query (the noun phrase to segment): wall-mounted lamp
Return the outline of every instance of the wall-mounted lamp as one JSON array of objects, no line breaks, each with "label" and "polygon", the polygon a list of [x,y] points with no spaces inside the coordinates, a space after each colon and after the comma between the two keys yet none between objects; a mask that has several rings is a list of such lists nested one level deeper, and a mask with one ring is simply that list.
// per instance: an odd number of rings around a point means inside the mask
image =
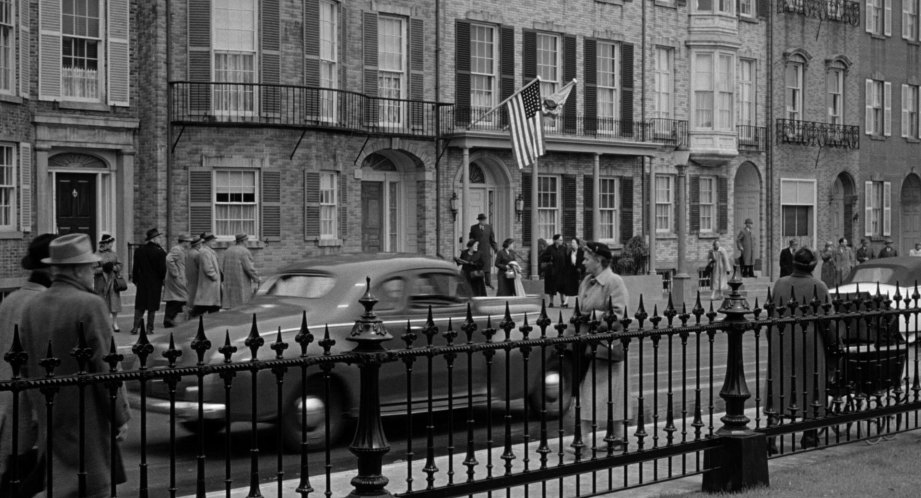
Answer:
[{"label": "wall-mounted lamp", "polygon": [[515,204],[514,204],[517,220],[517,221],[521,222],[521,217],[524,210],[524,198],[520,192],[515,199]]},{"label": "wall-mounted lamp", "polygon": [[456,193],[457,192],[453,192],[450,201],[450,209],[455,222],[457,217],[458,211],[458,197]]}]

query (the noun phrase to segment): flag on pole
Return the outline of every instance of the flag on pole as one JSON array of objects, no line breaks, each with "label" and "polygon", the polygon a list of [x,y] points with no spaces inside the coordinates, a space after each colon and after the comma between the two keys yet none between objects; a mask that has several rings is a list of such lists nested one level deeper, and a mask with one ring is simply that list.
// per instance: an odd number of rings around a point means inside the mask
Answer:
[{"label": "flag on pole", "polygon": [[540,87],[539,81],[534,80],[508,100],[506,104],[509,118],[509,126],[511,133],[512,147],[519,169],[534,163],[538,157],[542,156],[545,152],[542,130],[542,107]]},{"label": "flag on pole", "polygon": [[563,107],[577,81],[576,78],[572,80],[550,96],[543,99],[543,113],[547,115],[558,116],[562,113]]}]

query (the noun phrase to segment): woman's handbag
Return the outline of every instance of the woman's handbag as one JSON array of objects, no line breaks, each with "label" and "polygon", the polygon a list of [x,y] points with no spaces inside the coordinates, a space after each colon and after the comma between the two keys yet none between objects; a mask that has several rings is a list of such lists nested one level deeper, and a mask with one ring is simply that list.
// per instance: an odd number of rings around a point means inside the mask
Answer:
[{"label": "woman's handbag", "polygon": [[115,273],[114,287],[117,292],[127,291],[128,286],[126,280],[119,273]]},{"label": "woman's handbag", "polygon": [[505,271],[505,277],[510,279],[514,279],[516,277],[516,273],[514,270],[510,269]]},{"label": "woman's handbag", "polygon": [[480,279],[484,278],[484,272],[481,270],[472,270],[470,273],[470,277],[473,279]]}]

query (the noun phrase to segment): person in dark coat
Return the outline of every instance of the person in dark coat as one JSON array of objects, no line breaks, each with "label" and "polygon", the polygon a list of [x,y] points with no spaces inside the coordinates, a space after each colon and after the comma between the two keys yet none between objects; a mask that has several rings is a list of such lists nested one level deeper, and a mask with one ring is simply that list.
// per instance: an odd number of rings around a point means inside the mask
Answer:
[{"label": "person in dark coat", "polygon": [[869,245],[867,238],[862,238],[860,242],[860,246],[855,252],[855,257],[858,264],[863,263],[869,260],[874,259],[875,254],[873,250]]},{"label": "person in dark coat", "polygon": [[[56,378],[69,377],[81,371],[91,374],[109,373],[110,367],[103,359],[113,341],[111,316],[103,299],[94,292],[94,267],[100,259],[93,252],[90,239],[86,234],[69,234],[54,239],[49,246],[49,257],[41,260],[52,266],[54,276],[52,285],[31,300],[23,311],[21,327],[22,344],[28,359],[23,368],[23,378],[44,377],[45,369],[38,363],[48,355],[49,345],[61,362],[54,371]],[[113,435],[116,442],[125,438],[130,412],[122,390],[116,389],[113,410],[110,398],[111,390],[103,383],[94,383],[79,389],[75,386],[62,387],[54,396],[54,409],[50,419],[43,414],[38,417],[38,447],[55,474],[54,496],[99,498],[110,497],[111,478],[116,484],[125,482],[126,476],[118,445],[112,446]],[[70,352],[82,344],[77,330],[81,323],[83,328],[82,336],[90,354],[82,367]],[[31,406],[40,407],[45,406],[45,396],[38,390],[28,390]],[[45,454],[49,427],[54,427],[50,454]],[[78,478],[82,463],[84,469],[85,494],[81,493]],[[85,416],[83,428],[77,422],[81,407]]]},{"label": "person in dark coat", "polygon": [[459,257],[455,259],[456,263],[462,266],[462,273],[470,285],[474,296],[486,296],[486,290],[484,274],[485,263],[482,255],[478,249],[479,243],[475,240],[470,239],[467,243],[466,249],[461,252]]},{"label": "person in dark coat", "polygon": [[549,293],[549,303],[548,307],[553,307],[556,294],[560,294],[560,302],[562,307],[568,307],[568,297],[565,292],[566,288],[567,269],[569,256],[567,247],[563,244],[563,240],[560,234],[553,235],[553,242],[547,249],[549,263],[550,263],[548,280],[552,282],[552,293]]},{"label": "person in dark coat", "polygon": [[577,296],[580,283],[584,274],[584,254],[581,245],[581,240],[574,236],[567,247],[566,255],[566,261],[561,292],[565,297]]},{"label": "person in dark coat", "polygon": [[544,291],[552,305],[552,298],[556,291],[554,285],[554,283],[550,277],[551,263],[551,256],[549,250],[549,245],[545,239],[539,237],[538,242],[538,275],[544,282]]},{"label": "person in dark coat", "polygon": [[499,271],[497,278],[498,289],[496,296],[516,296],[515,283],[516,278],[520,278],[521,268],[518,262],[518,256],[515,250],[515,242],[513,238],[508,238],[503,242],[501,250],[497,253],[495,265]]},{"label": "person in dark coat", "polygon": [[797,250],[798,243],[796,239],[790,239],[788,248],[782,249],[780,256],[780,277],[784,277],[793,273],[793,256]]},{"label": "person in dark coat", "polygon": [[478,223],[471,227],[468,240],[474,240],[479,242],[479,251],[484,262],[485,267],[484,272],[485,286],[492,289],[491,278],[492,256],[490,250],[494,252],[498,252],[498,248],[492,226],[487,223],[487,218],[484,213],[480,213],[477,217]]},{"label": "person in dark coat", "polygon": [[885,240],[885,246],[879,251],[878,258],[898,257],[898,252],[892,245],[893,241],[889,236]]},{"label": "person in dark coat", "polygon": [[752,228],[753,222],[750,218],[746,218],[744,227],[738,234],[736,238],[736,248],[739,254],[739,264],[742,277],[754,277],[753,264],[754,266],[754,242]]},{"label": "person in dark coat", "polygon": [[130,333],[137,334],[144,325],[144,314],[147,313],[147,332],[152,334],[154,327],[155,313],[159,310],[162,290],[167,271],[166,266],[166,253],[159,243],[160,233],[157,228],[152,228],[146,232],[146,243],[135,250],[133,261],[132,279],[137,289],[136,294],[133,327]]}]

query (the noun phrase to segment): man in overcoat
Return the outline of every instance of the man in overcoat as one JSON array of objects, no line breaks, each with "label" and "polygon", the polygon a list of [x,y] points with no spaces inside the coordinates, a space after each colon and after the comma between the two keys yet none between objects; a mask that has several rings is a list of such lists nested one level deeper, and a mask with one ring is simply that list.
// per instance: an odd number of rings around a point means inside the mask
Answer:
[{"label": "man in overcoat", "polygon": [[898,251],[892,246],[893,242],[890,237],[886,237],[883,248],[879,251],[878,258],[898,257]]},{"label": "man in overcoat", "polygon": [[793,257],[797,249],[798,243],[796,239],[790,239],[788,248],[782,249],[779,260],[780,268],[780,277],[788,276],[793,273]]},{"label": "man in overcoat", "polygon": [[742,277],[754,277],[753,267],[754,263],[754,243],[752,229],[753,222],[749,217],[744,222],[745,226],[738,234],[736,238],[736,248],[740,253],[739,262]]},{"label": "man in overcoat", "polygon": [[226,250],[223,258],[222,271],[224,280],[223,297],[223,308],[231,308],[249,301],[253,293],[253,285],[260,281],[260,277],[254,266],[252,253],[245,245],[249,235],[241,233],[235,236],[235,244]]},{"label": "man in overcoat", "polygon": [[185,265],[187,289],[187,312],[190,317],[193,316],[192,311],[195,305],[195,297],[197,290],[200,252],[202,243],[200,236],[195,236],[191,242],[188,250],[186,254],[186,265]]},{"label": "man in overcoat", "polygon": [[206,313],[213,313],[219,311],[221,306],[221,279],[220,268],[216,254],[212,247],[216,238],[211,232],[206,232],[201,235],[202,245],[198,258],[199,268],[195,304],[193,311],[193,316],[199,316]]},{"label": "man in overcoat", "polygon": [[480,213],[477,217],[478,223],[471,226],[468,240],[474,240],[479,242],[479,251],[481,252],[484,263],[484,273],[486,286],[492,289],[491,280],[492,256],[493,252],[498,252],[498,248],[492,226],[487,223],[487,218],[484,213]]},{"label": "man in overcoat", "polygon": [[[47,356],[50,342],[51,353],[62,362],[54,371],[57,377],[70,376],[83,370],[91,374],[109,372],[109,366],[103,359],[108,352],[113,339],[111,316],[103,299],[93,292],[94,267],[100,258],[93,253],[90,238],[85,234],[69,234],[54,239],[49,246],[49,257],[41,260],[52,266],[54,279],[49,289],[40,293],[29,302],[23,311],[21,329],[23,347],[28,356],[23,377],[42,377],[46,370],[38,362]],[[121,440],[127,432],[127,423],[130,417],[128,405],[120,389],[116,389],[114,417],[110,417],[110,390],[105,384],[92,384],[84,387],[83,397],[77,386],[62,387],[55,395],[51,421],[43,415],[38,416],[38,446],[54,471],[54,496],[75,497],[79,494],[78,475],[82,455],[85,471],[86,498],[102,498],[110,496],[110,478],[114,473],[115,483],[125,483],[125,474],[121,455],[113,440],[113,428],[117,429],[115,441]],[[81,346],[79,329],[82,324],[87,356],[82,366],[70,352]],[[45,396],[38,390],[29,390],[28,395],[33,406],[45,406]],[[50,455],[44,454],[50,426],[54,428]],[[82,399],[83,415],[78,414]]]},{"label": "man in overcoat", "polygon": [[136,286],[135,308],[133,326],[131,333],[136,335],[144,326],[144,314],[147,313],[146,331],[151,334],[154,328],[155,314],[159,310],[162,290],[166,272],[166,253],[160,245],[159,240],[161,235],[157,228],[152,228],[146,232],[146,243],[135,250],[133,260],[132,279]]},{"label": "man in overcoat", "polygon": [[183,233],[179,235],[177,243],[171,248],[166,257],[167,272],[164,284],[163,299],[166,303],[163,325],[166,329],[176,326],[176,318],[188,300],[188,295],[186,269],[186,256],[192,240],[191,235]]}]

